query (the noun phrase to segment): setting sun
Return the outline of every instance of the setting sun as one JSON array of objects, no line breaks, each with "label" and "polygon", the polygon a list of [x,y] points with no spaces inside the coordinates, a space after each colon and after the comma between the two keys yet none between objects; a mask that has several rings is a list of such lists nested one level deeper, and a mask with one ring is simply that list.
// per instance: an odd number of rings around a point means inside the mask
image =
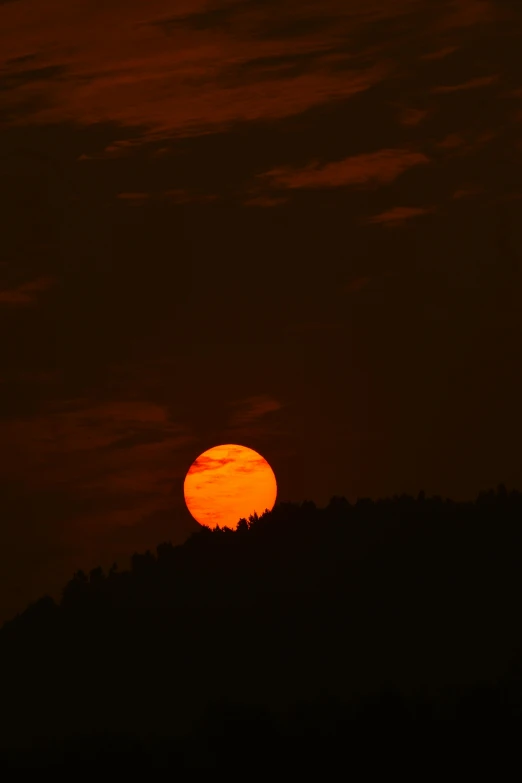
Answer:
[{"label": "setting sun", "polygon": [[256,511],[259,515],[267,509],[271,510],[275,504],[277,489],[275,475],[267,461],[257,451],[235,444],[215,446],[201,454],[190,467],[184,482],[184,495],[187,506],[192,515],[199,523],[213,528],[217,526],[235,529],[240,518],[247,518]]}]

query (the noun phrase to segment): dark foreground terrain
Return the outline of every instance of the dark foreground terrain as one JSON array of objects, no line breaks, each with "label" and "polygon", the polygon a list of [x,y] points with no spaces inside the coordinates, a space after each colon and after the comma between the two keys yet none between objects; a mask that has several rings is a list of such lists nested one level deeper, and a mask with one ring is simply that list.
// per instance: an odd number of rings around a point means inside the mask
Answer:
[{"label": "dark foreground terrain", "polygon": [[220,769],[304,771],[400,768],[425,772],[458,757],[467,770],[493,765],[493,771],[516,756],[522,731],[522,693],[519,664],[522,647],[522,495],[500,488],[470,503],[403,497],[377,502],[334,499],[322,510],[310,503],[277,506],[271,513],[241,523],[236,531],[203,529],[181,546],[159,545],[155,554],[134,555],[130,571],[78,573],[64,589],[60,603],[44,597],[0,631],[1,695],[0,767],[63,766],[78,769]]}]

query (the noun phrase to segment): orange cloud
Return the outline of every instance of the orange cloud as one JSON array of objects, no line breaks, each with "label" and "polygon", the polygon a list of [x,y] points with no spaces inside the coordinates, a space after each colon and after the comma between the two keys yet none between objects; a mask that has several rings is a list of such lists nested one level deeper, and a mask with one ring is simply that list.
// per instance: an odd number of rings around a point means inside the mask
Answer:
[{"label": "orange cloud", "polygon": [[445,149],[455,149],[462,146],[465,142],[462,137],[455,133],[452,133],[447,135],[444,139],[437,143],[437,147]]},{"label": "orange cloud", "polygon": [[433,213],[436,209],[432,207],[425,208],[415,207],[396,207],[383,212],[368,219],[368,223],[391,225],[396,225],[414,217]]},{"label": "orange cloud", "polygon": [[443,59],[458,50],[458,46],[449,46],[424,55],[421,58],[422,60],[431,61]]},{"label": "orange cloud", "polygon": [[46,277],[42,277],[13,288],[0,290],[0,304],[16,306],[34,304],[39,298],[41,294],[49,290],[53,285],[55,281],[51,278]]},{"label": "orange cloud", "polygon": [[450,5],[450,10],[444,19],[445,27],[456,29],[469,27],[486,23],[491,21],[495,14],[495,9],[490,0],[455,0]]},{"label": "orange cloud", "polygon": [[436,94],[448,94],[473,89],[479,88],[492,85],[498,81],[498,76],[487,76],[483,77],[479,77],[469,80],[466,82],[454,85],[445,85],[436,87],[432,89],[432,92]]},{"label": "orange cloud", "polygon": [[[75,4],[74,13],[64,0],[22,0],[0,7],[0,66],[13,77],[13,89],[3,92],[3,103],[13,124],[71,122],[87,125],[106,121],[143,129],[149,137],[200,134],[238,122],[291,116],[328,101],[346,98],[367,89],[382,79],[386,71],[378,65],[368,68],[340,69],[328,58],[339,42],[340,24],[347,35],[360,24],[355,16],[341,16],[333,0],[330,23],[308,31],[300,37],[283,30],[281,35],[268,34],[275,21],[262,6],[235,4],[227,27],[206,16],[209,4],[203,0],[177,2],[175,12],[166,0],[152,0],[145,5],[134,0],[125,4],[124,13],[120,2],[109,0],[102,5],[83,0]],[[305,55],[312,55],[315,61],[304,71],[290,73],[272,68],[259,68],[257,64]],[[298,11],[292,5],[290,18],[293,23],[309,15],[309,8]],[[105,152],[110,156],[125,154],[125,145],[119,144]],[[324,16],[323,6],[316,2],[316,14]],[[30,65],[24,59],[28,52],[33,53]],[[192,22],[199,13],[201,24]]]},{"label": "orange cloud", "polygon": [[[13,124],[72,122],[81,125],[108,123],[135,128],[140,141],[203,134],[225,129],[234,123],[290,117],[331,101],[344,100],[385,80],[392,69],[389,44],[384,38],[372,50],[368,60],[368,33],[370,25],[425,12],[425,0],[309,0],[305,3],[283,0],[277,6],[256,2],[231,2],[227,0],[180,0],[174,5],[166,0],[129,0],[122,5],[121,0],[79,0],[72,5],[64,0],[19,0],[0,4],[0,69],[7,87],[2,94],[4,121]],[[490,15],[490,4],[476,0],[456,0],[442,7],[432,26],[434,33],[481,23]],[[135,141],[115,141],[101,156],[117,157],[127,154]],[[86,150],[80,157],[81,161],[92,157]]]},{"label": "orange cloud", "polygon": [[436,148],[452,151],[457,155],[469,155],[478,151],[496,138],[496,133],[492,131],[486,131],[475,138],[467,139],[456,133],[451,133],[435,144]]},{"label": "orange cloud", "polygon": [[426,110],[412,108],[406,109],[402,112],[400,119],[401,124],[405,126],[417,126],[428,116],[429,112]]},{"label": "orange cloud", "polygon": [[331,163],[322,165],[315,162],[299,169],[290,167],[275,168],[259,176],[268,180],[271,186],[291,189],[308,188],[332,188],[350,185],[367,184],[385,184],[393,181],[405,171],[414,166],[428,163],[429,159],[424,154],[403,149],[385,149],[372,153],[362,154]]},{"label": "orange cloud", "polygon": [[194,474],[213,472],[221,469],[233,461],[233,457],[222,457],[210,456],[207,454],[203,454],[194,461],[189,471],[190,475],[196,475]]},{"label": "orange cloud", "polygon": [[71,514],[71,523],[83,521],[93,525],[97,517],[100,524],[132,524],[155,509],[161,501],[167,498],[176,474],[184,472],[183,463],[179,463],[179,451],[193,440],[185,428],[172,421],[164,407],[144,401],[119,401],[97,404],[81,400],[74,400],[33,418],[0,421],[0,437],[10,460],[1,464],[2,473],[14,481],[23,480],[29,490],[73,492],[78,505],[86,509],[76,516]]},{"label": "orange cloud", "polygon": [[279,401],[267,395],[256,395],[245,399],[236,404],[238,409],[230,419],[232,425],[240,425],[249,424],[266,415],[266,414],[280,410],[283,406]]},{"label": "orange cloud", "polygon": [[94,153],[83,153],[78,157],[78,161],[106,159],[115,159],[125,157],[129,155],[139,146],[139,142],[135,139],[125,139],[123,140],[117,140],[106,146],[102,152]]},{"label": "orange cloud", "polygon": [[134,203],[138,202],[141,203],[149,199],[150,198],[150,194],[143,192],[122,192],[116,195],[118,199],[128,201]]},{"label": "orange cloud", "polygon": [[477,186],[475,187],[462,188],[455,191],[451,197],[455,200],[476,196],[483,194],[485,190],[483,186]]}]

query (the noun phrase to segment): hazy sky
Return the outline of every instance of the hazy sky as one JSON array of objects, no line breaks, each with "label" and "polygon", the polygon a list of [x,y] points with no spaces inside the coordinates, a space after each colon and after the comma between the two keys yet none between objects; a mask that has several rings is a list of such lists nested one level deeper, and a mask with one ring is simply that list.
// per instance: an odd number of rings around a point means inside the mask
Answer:
[{"label": "hazy sky", "polygon": [[238,442],[262,452],[277,474],[280,499],[324,503],[335,493],[352,498],[420,491],[468,499],[501,481],[522,489],[521,255],[522,245],[522,4],[517,0],[237,0],[227,2],[195,0],[0,0],[0,358],[0,620],[63,583],[75,569],[111,564],[165,540],[182,541],[195,526],[183,505],[182,483],[196,455],[219,443]]}]

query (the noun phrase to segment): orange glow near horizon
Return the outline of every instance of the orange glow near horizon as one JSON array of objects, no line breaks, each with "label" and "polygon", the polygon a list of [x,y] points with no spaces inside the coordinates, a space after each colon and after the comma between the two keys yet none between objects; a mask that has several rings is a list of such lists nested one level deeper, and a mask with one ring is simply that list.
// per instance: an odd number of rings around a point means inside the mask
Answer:
[{"label": "orange glow near horizon", "polygon": [[274,473],[266,460],[254,450],[235,444],[215,446],[201,454],[190,467],[184,482],[184,495],[186,504],[193,517],[201,524],[213,528],[220,526],[235,529],[240,518],[247,518],[255,512],[262,514],[266,509],[271,510],[274,506],[277,494],[277,486]]}]

